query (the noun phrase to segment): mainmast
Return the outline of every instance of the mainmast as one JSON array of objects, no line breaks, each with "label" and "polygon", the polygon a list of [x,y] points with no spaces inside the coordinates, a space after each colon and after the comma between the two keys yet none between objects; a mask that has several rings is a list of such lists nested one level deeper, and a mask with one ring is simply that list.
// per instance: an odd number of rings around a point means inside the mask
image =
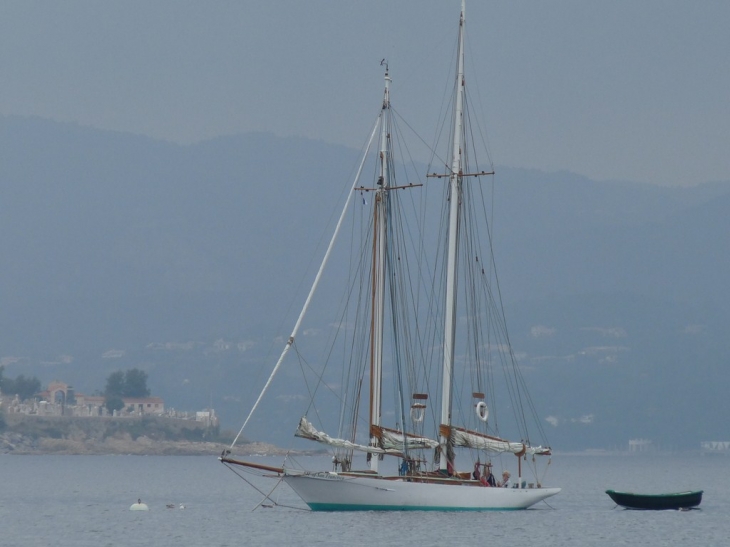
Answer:
[{"label": "mainmast", "polygon": [[463,121],[464,71],[464,40],[465,4],[462,0],[459,30],[458,49],[458,67],[457,71],[452,154],[452,161],[449,186],[449,198],[450,202],[449,215],[447,269],[445,305],[444,347],[441,424],[446,427],[441,427],[440,442],[442,451],[439,466],[441,470],[449,471],[452,450],[450,436],[454,355],[456,311],[456,303],[458,248],[460,224],[460,204],[462,193],[462,143]]},{"label": "mainmast", "polygon": [[[382,372],[386,267],[386,250],[387,208],[389,179],[390,175],[388,171],[390,147],[389,120],[390,103],[389,98],[389,87],[391,80],[386,62],[384,95],[380,120],[381,128],[379,162],[379,174],[375,193],[372,280],[371,366],[370,403],[370,446],[378,446],[378,437],[374,435],[374,427],[381,426]],[[379,459],[375,454],[370,460],[370,470],[377,472]]]}]

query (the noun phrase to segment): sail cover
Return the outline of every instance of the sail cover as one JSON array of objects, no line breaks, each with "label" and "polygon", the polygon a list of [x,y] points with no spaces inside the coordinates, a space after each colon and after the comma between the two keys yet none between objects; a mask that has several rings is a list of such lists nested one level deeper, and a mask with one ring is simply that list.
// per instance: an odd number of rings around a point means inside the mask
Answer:
[{"label": "sail cover", "polygon": [[382,446],[387,449],[396,449],[402,451],[405,441],[408,449],[432,449],[438,447],[440,443],[435,440],[410,434],[405,435],[401,432],[383,427],[373,426],[372,429],[373,434],[379,438]]},{"label": "sail cover", "polygon": [[[408,449],[437,448],[440,442],[428,438],[411,435],[404,435],[400,432],[380,427],[375,427],[373,433],[380,438],[381,446],[371,446],[354,443],[345,439],[335,438],[318,430],[303,416],[300,420],[295,436],[319,442],[334,447],[379,454],[402,455],[404,447],[404,438]],[[442,432],[450,429],[450,437],[454,446],[478,449],[498,453],[550,455],[552,449],[539,446],[533,447],[521,442],[513,442],[471,431],[464,429],[441,425]]]},{"label": "sail cover", "polygon": [[[546,455],[551,455],[551,449],[540,446],[536,447],[532,447],[522,442],[511,442],[506,440],[459,428],[451,427],[450,430],[450,436],[454,446],[465,447],[484,450],[492,452],[502,453]],[[450,428],[442,425],[442,429]]]},{"label": "sail cover", "polygon": [[[304,415],[300,420],[295,436],[312,440],[335,447],[379,454],[385,454],[402,455],[404,446],[404,437],[402,433],[396,431],[383,428],[378,428],[378,436],[381,442],[382,447],[362,445],[343,439],[330,437],[328,434],[317,430]],[[434,448],[440,444],[436,441],[427,438],[407,435],[406,438],[409,449],[428,448]]]},{"label": "sail cover", "polygon": [[399,451],[389,451],[382,448],[357,444],[344,439],[334,438],[323,432],[319,431],[303,416],[300,421],[296,431],[295,436],[312,440],[335,447],[380,454],[391,453],[399,453]]}]

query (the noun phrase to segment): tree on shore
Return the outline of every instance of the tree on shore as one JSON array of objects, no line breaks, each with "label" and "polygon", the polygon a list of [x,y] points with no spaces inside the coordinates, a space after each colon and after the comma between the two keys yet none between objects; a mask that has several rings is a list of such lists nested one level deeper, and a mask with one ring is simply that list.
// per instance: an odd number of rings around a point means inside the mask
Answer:
[{"label": "tree on shore", "polygon": [[111,412],[124,408],[123,397],[145,398],[151,394],[147,385],[148,373],[136,368],[125,371],[117,371],[110,374],[107,378],[104,394],[105,398],[105,406]]},{"label": "tree on shore", "polygon": [[105,399],[105,406],[110,413],[123,409],[125,405],[121,397],[116,396],[112,396]]},{"label": "tree on shore", "polygon": [[4,366],[0,366],[0,392],[10,395],[17,395],[21,401],[31,398],[39,392],[41,388],[41,381],[35,376],[26,378],[22,373],[14,379],[4,377]]},{"label": "tree on shore", "polygon": [[128,397],[147,397],[150,395],[150,391],[147,385],[147,381],[148,377],[147,373],[141,370],[135,368],[126,371],[124,385],[124,395]]},{"label": "tree on shore", "polygon": [[124,395],[125,383],[125,376],[123,371],[116,371],[109,375],[107,378],[104,394],[106,398],[115,397],[120,397]]},{"label": "tree on shore", "polygon": [[148,377],[147,373],[139,369],[136,368],[125,371],[117,371],[110,374],[107,378],[106,387],[104,393],[106,397],[116,396],[121,397],[137,397],[141,398],[150,396],[150,391],[147,385],[147,381]]}]

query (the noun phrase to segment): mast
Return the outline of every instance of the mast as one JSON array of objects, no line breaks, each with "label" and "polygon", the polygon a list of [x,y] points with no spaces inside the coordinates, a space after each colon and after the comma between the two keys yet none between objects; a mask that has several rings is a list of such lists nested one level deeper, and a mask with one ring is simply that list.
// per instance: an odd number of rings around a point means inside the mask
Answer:
[{"label": "mast", "polygon": [[464,79],[464,42],[465,2],[462,0],[459,29],[458,50],[458,67],[457,71],[452,154],[452,161],[449,186],[449,217],[448,240],[447,271],[445,306],[444,349],[441,424],[448,427],[440,429],[441,456],[439,466],[441,470],[448,471],[452,450],[449,433],[451,424],[452,388],[455,334],[458,248],[460,223],[460,211],[462,172],[461,158],[462,146]]},{"label": "mast", "polygon": [[[384,79],[385,86],[382,109],[380,118],[381,128],[379,160],[380,170],[375,194],[372,281],[371,363],[370,406],[370,446],[377,446],[379,440],[373,433],[373,426],[381,426],[381,411],[382,371],[386,264],[386,250],[387,208],[389,180],[388,162],[389,164],[390,137],[388,124],[390,107],[389,94],[390,79],[387,62]],[[375,455],[370,460],[370,470],[377,472],[379,457]]]}]

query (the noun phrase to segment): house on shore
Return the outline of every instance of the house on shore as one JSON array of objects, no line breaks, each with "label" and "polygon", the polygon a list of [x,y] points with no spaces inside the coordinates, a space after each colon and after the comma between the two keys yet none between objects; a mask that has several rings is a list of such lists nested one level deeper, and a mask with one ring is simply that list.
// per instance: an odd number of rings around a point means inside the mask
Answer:
[{"label": "house on shore", "polygon": [[0,398],[0,406],[5,412],[29,415],[46,416],[87,417],[117,417],[122,418],[129,417],[154,416],[174,419],[189,420],[203,423],[208,427],[218,427],[219,421],[214,409],[210,408],[195,412],[182,411],[166,407],[164,400],[160,397],[121,397],[124,407],[111,413],[106,406],[106,398],[102,395],[86,395],[75,392],[72,386],[60,381],[54,381],[49,384],[47,388],[30,399],[22,400],[17,396]]},{"label": "house on shore", "polygon": [[[28,414],[85,417],[111,416],[105,405],[106,397],[99,395],[85,395],[81,393],[76,393],[73,387],[63,382],[55,381],[50,383],[47,388],[36,395],[32,401],[20,401],[17,396],[9,401],[6,406],[8,412],[14,412]],[[164,400],[159,397],[120,397],[125,406],[122,410],[114,413],[115,416],[135,416],[148,415],[161,416],[165,415],[165,407]]]}]

